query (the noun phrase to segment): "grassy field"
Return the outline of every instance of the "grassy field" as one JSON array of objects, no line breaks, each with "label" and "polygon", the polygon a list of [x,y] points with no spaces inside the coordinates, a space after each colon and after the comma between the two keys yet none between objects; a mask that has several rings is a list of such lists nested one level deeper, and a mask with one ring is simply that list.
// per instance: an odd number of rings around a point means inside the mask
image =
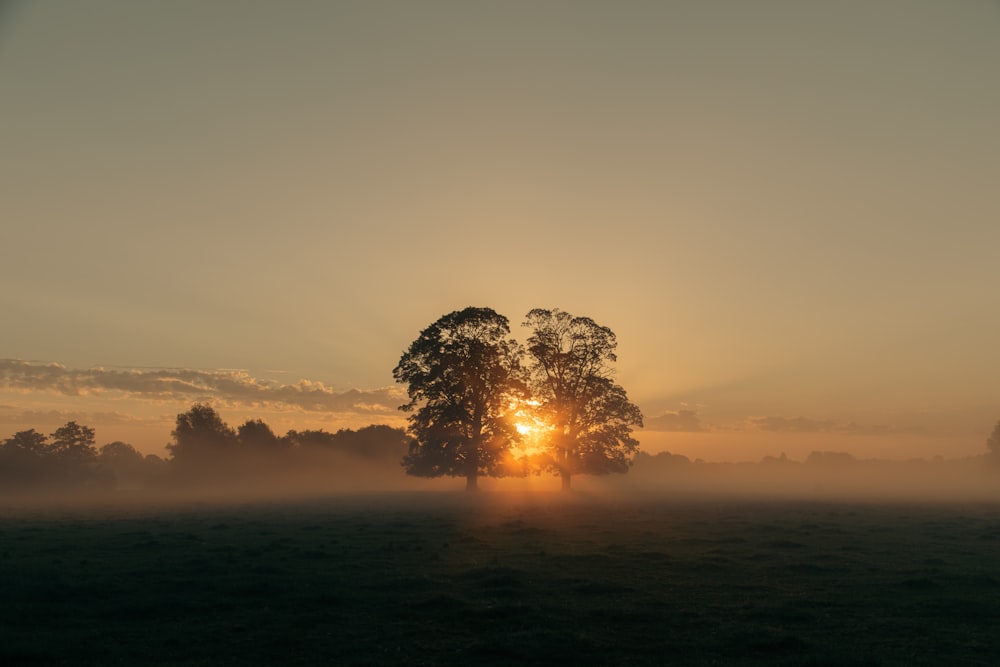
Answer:
[{"label": "grassy field", "polygon": [[512,499],[489,493],[471,495],[446,493],[334,498],[269,504],[181,505],[137,509],[37,510],[7,508],[0,517],[0,664],[224,664],[489,665],[571,663],[579,664],[1000,665],[1000,506],[685,500],[679,498],[597,502],[546,494]]}]

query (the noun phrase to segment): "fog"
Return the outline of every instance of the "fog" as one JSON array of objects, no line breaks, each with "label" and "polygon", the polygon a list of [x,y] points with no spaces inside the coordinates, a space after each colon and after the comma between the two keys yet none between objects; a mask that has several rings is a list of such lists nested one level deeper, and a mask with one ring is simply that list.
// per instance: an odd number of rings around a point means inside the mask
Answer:
[{"label": "fog", "polygon": [[623,493],[712,496],[725,497],[738,496],[783,499],[921,501],[1000,501],[1000,461],[988,455],[958,459],[929,459],[895,460],[861,459],[845,452],[817,450],[801,461],[780,457],[767,457],[756,463],[714,463],[692,462],[686,457],[665,452],[657,455],[639,454],[627,480],[615,480],[611,483]]},{"label": "fog", "polygon": [[696,463],[681,455],[639,453],[627,474],[600,476],[574,476],[572,491],[560,492],[558,478],[547,474],[481,479],[479,492],[464,492],[464,478],[419,478],[406,475],[398,460],[385,456],[370,458],[356,453],[301,451],[281,462],[272,456],[242,457],[223,468],[215,465],[183,469],[162,461],[155,472],[142,478],[122,478],[112,485],[14,484],[8,478],[0,493],[0,500],[7,509],[38,507],[139,509],[189,504],[278,503],[284,501],[318,499],[364,506],[410,506],[441,503],[485,507],[492,505],[563,503],[651,503],[745,499],[750,500],[874,502],[1000,502],[1000,464],[988,455],[959,459],[895,461],[858,459],[843,452],[815,452],[803,461],[770,457],[756,463]]}]

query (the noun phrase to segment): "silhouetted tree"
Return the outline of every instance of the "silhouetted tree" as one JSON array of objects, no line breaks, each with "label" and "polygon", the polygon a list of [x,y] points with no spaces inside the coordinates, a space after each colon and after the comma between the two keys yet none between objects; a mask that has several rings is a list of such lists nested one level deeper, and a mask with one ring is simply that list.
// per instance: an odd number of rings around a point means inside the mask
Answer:
[{"label": "silhouetted tree", "polygon": [[63,485],[112,486],[114,482],[113,475],[101,468],[97,461],[98,454],[95,444],[95,429],[70,421],[52,433],[43,462],[45,470],[45,476],[50,481]]},{"label": "silhouetted tree", "polygon": [[224,466],[229,463],[236,446],[236,434],[221,418],[213,408],[206,404],[196,404],[186,412],[177,415],[176,425],[172,435],[174,442],[167,445],[173,463],[184,469],[189,473],[199,469],[205,472]]},{"label": "silhouetted tree", "polygon": [[113,474],[117,483],[122,484],[136,483],[144,480],[146,469],[146,462],[144,456],[130,444],[120,441],[115,441],[104,445],[99,449],[97,459],[101,467]]},{"label": "silhouetted tree", "polygon": [[986,443],[989,450],[996,456],[1000,457],[1000,421],[998,421]]},{"label": "silhouetted tree", "polygon": [[95,432],[93,428],[77,424],[75,421],[70,421],[50,435],[52,439],[49,445],[49,452],[58,460],[71,466],[80,466],[96,462],[97,456],[97,450],[95,446]]},{"label": "silhouetted tree", "polygon": [[127,443],[120,441],[116,441],[103,445],[98,452],[98,459],[104,465],[116,465],[122,463],[131,465],[144,460],[143,455],[133,446]]},{"label": "silhouetted tree", "polygon": [[307,430],[301,431],[289,430],[283,438],[289,442],[292,447],[305,450],[314,449],[332,448],[335,438],[334,434],[321,429],[317,430]]},{"label": "silhouetted tree", "polygon": [[630,436],[634,426],[642,427],[642,416],[638,407],[630,402],[624,389],[613,382],[611,364],[616,361],[616,336],[609,328],[598,325],[590,318],[573,316],[560,310],[532,309],[523,324],[533,330],[528,342],[532,396],[539,404],[538,410],[553,428],[547,446],[547,454],[539,460],[541,467],[560,475],[564,491],[570,488],[572,474],[624,473],[628,470],[631,455],[638,450],[639,442]]},{"label": "silhouetted tree", "polygon": [[407,385],[410,401],[399,408],[405,411],[417,410],[409,418],[409,432],[415,439],[402,462],[408,474],[427,477],[448,476],[466,476],[468,490],[476,490],[478,476],[499,474],[504,455],[518,436],[509,415],[512,402],[525,391],[520,361],[522,353],[520,346],[510,336],[508,320],[491,309],[470,307],[444,316],[423,330],[403,355],[393,372],[396,381]]},{"label": "silhouetted tree", "polygon": [[20,488],[29,487],[37,484],[43,479],[45,460],[48,455],[48,447],[47,436],[32,429],[28,430],[18,432],[0,444],[0,484],[6,488]]},{"label": "silhouetted tree", "polygon": [[359,458],[372,460],[381,459],[394,459],[398,461],[401,455],[405,455],[412,441],[401,428],[395,428],[385,425],[370,425],[353,431],[349,430],[338,432],[337,436],[343,435],[343,441],[340,447],[345,451]]},{"label": "silhouetted tree", "polygon": [[241,450],[251,454],[275,454],[287,450],[288,442],[278,437],[268,425],[260,419],[248,420],[238,427],[236,438]]},{"label": "silhouetted tree", "polygon": [[18,432],[3,442],[3,449],[10,451],[17,451],[39,457],[44,456],[47,452],[47,438],[44,434],[36,432],[33,428],[28,430]]}]

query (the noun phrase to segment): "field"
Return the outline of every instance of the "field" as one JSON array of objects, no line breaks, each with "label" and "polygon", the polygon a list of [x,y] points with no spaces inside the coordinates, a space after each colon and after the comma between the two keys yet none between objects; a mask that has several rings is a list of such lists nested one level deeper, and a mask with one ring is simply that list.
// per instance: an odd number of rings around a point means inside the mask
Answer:
[{"label": "field", "polygon": [[544,494],[509,499],[499,494],[435,493],[344,497],[269,503],[165,505],[126,510],[109,506],[83,510],[6,508],[0,517],[0,664],[250,664],[437,665],[583,664],[1000,665],[1000,506],[993,504],[883,504],[654,498],[608,501]]}]

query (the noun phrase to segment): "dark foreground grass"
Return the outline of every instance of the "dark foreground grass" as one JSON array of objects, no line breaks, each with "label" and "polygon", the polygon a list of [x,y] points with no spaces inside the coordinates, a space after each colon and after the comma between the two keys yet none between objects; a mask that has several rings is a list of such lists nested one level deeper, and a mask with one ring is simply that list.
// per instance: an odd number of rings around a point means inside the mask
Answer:
[{"label": "dark foreground grass", "polygon": [[597,503],[536,498],[510,501],[483,494],[477,497],[412,495],[378,499],[357,497],[281,504],[40,513],[8,512],[0,520],[0,664],[189,664],[498,665],[563,663],[584,665],[745,664],[830,665],[1000,665],[1000,507],[679,501]]}]

